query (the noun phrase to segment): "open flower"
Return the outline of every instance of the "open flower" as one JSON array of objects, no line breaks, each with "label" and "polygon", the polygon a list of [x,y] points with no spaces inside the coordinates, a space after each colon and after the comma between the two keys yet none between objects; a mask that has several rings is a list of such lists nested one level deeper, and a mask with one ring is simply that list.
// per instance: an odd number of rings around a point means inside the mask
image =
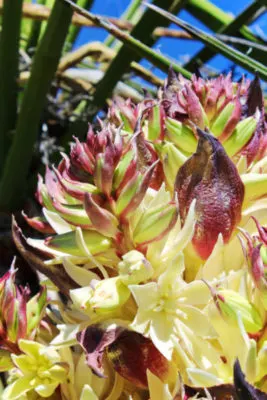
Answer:
[{"label": "open flower", "polygon": [[21,398],[22,395],[33,390],[41,397],[48,397],[52,395],[59,384],[64,382],[68,375],[68,369],[67,365],[61,362],[60,356],[56,350],[36,342],[21,339],[19,343],[19,348],[23,354],[19,355],[12,355],[12,358],[15,368],[12,378],[13,382],[8,385],[3,394],[3,400],[15,400]]},{"label": "open flower", "polygon": [[142,285],[130,285],[129,287],[133,295],[138,307],[137,315],[132,324],[133,329],[141,333],[150,337],[155,345],[167,359],[171,359],[176,340],[181,336],[184,329],[192,331],[196,337],[212,337],[214,332],[209,322],[204,313],[195,306],[194,290],[197,297],[198,287],[205,284],[201,282],[190,284],[186,284],[181,277],[183,259],[182,254],[177,261],[176,266],[172,266],[159,277],[157,282],[152,282]]}]

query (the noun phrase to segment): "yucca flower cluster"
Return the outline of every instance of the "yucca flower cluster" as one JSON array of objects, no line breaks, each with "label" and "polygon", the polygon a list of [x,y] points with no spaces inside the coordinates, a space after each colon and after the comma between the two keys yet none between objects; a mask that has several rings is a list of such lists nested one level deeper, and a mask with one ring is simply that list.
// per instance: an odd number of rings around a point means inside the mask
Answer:
[{"label": "yucca flower cluster", "polygon": [[116,98],[97,131],[90,125],[85,142],[75,139],[69,157],[64,153],[58,167],[47,168],[44,180],[40,177],[36,196],[42,207],[42,216],[32,218],[24,215],[30,226],[43,234],[43,239],[25,238],[15,221],[13,225],[14,240],[20,252],[41,275],[48,290],[46,314],[42,317],[47,330],[29,338],[24,335],[17,336],[16,349],[5,369],[9,383],[3,394],[3,399],[38,399],[44,397],[52,399],[89,400],[143,399],[162,400],[200,398],[215,399],[267,398],[267,255],[267,219],[267,130],[260,84],[258,79],[233,82],[230,75],[207,80],[195,76],[189,81],[171,72],[157,99],[146,98],[138,105]]}]

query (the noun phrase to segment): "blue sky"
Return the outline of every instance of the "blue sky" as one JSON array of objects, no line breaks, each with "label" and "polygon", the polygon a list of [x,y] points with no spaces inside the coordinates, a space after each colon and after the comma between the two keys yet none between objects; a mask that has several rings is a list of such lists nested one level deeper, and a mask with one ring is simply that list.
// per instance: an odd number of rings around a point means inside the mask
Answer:
[{"label": "blue sky", "polygon": [[[196,41],[177,39],[163,38],[156,43],[155,48],[172,58],[180,62],[185,61],[185,56],[191,56],[197,52],[202,46],[202,44]],[[95,0],[91,11],[95,13],[108,16],[119,17],[130,3],[130,0]],[[212,3],[229,13],[236,15],[241,12],[244,8],[252,2],[252,0],[212,0]],[[97,28],[83,28],[78,38],[76,45],[77,46],[90,41],[98,40],[103,41],[107,35],[104,30]],[[232,64],[222,56],[216,56],[208,64],[221,70],[228,67]],[[267,36],[267,14],[264,14],[251,28],[256,32],[259,30]],[[207,28],[187,12],[183,10],[179,15],[180,18],[198,27],[207,31]],[[179,29],[172,24],[171,27]],[[145,66],[148,63],[144,62]]]}]

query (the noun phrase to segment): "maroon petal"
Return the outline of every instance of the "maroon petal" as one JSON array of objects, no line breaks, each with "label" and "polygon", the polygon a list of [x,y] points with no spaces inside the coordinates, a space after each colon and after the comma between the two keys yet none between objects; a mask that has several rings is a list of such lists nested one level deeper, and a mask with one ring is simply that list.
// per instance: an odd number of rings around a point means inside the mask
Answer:
[{"label": "maroon petal", "polygon": [[133,197],[120,216],[122,218],[126,217],[129,212],[131,212],[137,208],[141,203],[145,195],[147,190],[150,185],[150,182],[152,178],[154,170],[159,161],[158,159],[157,161],[150,166],[145,173],[136,193]]},{"label": "maroon petal", "polygon": [[184,224],[191,202],[196,198],[196,215],[197,221],[193,241],[194,246],[201,258],[207,259],[211,253],[219,235],[221,232],[225,242],[228,242],[234,229],[240,220],[242,204],[244,196],[244,186],[236,168],[217,139],[209,134],[197,129],[199,137],[198,147],[196,153],[185,162],[178,172],[175,185],[177,190],[180,209],[180,213],[182,225]]},{"label": "maroon petal", "polygon": [[186,87],[185,98],[187,102],[187,111],[189,119],[200,128],[203,129],[205,128],[203,110],[201,106],[201,104],[198,97],[188,84]]},{"label": "maroon petal", "polygon": [[248,94],[246,102],[244,105],[243,110],[243,114],[247,117],[254,115],[257,109],[262,110],[263,106],[263,96],[260,84],[259,76],[258,78],[257,74],[253,81],[251,81],[251,82],[248,89]]},{"label": "maroon petal", "polygon": [[77,339],[82,347],[86,354],[86,358],[88,366],[92,369],[95,374],[100,377],[104,377],[103,360],[104,353],[108,345],[114,342],[121,332],[122,332],[123,328],[119,327],[115,327],[113,328],[103,323],[92,325],[77,334]]},{"label": "maroon petal", "polygon": [[94,167],[93,162],[93,156],[90,152],[88,148],[88,146],[85,150],[84,143],[79,142],[78,138],[74,138],[76,142],[76,144],[72,147],[71,152],[71,163],[75,165],[78,169],[82,169],[92,175]]},{"label": "maroon petal", "polygon": [[240,400],[267,400],[267,394],[261,391],[247,382],[241,368],[240,364],[238,360],[237,359],[234,365],[234,384],[237,395],[237,399]]},{"label": "maroon petal", "polygon": [[151,340],[136,332],[124,329],[120,334],[116,340],[107,347],[107,355],[114,368],[121,376],[129,381],[139,388],[147,388],[148,384],[147,379],[147,371],[148,369],[155,375],[165,382],[170,375],[172,371],[171,365],[168,361],[157,349],[154,345]]}]

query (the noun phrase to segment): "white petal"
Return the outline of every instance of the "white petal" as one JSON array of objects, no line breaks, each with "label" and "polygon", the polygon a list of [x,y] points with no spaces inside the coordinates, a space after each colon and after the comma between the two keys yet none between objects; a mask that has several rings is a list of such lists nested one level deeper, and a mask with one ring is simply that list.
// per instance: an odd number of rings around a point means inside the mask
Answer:
[{"label": "white petal", "polygon": [[52,340],[50,344],[57,348],[65,346],[69,346],[77,344],[77,341],[76,336],[80,329],[80,327],[78,324],[74,325],[67,324],[63,324],[61,325],[57,325],[58,330],[59,329],[60,333]]}]

